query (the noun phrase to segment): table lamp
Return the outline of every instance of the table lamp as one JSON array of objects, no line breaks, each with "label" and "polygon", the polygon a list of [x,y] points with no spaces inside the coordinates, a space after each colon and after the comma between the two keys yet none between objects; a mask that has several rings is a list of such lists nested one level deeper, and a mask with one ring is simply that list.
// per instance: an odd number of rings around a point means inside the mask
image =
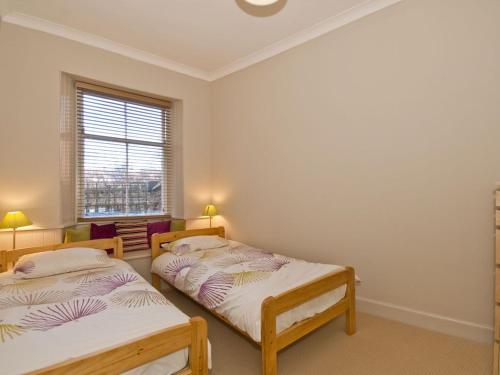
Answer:
[{"label": "table lamp", "polygon": [[202,214],[204,216],[209,216],[210,218],[210,229],[212,226],[212,217],[217,215],[217,209],[213,204],[209,204],[205,206],[205,207]]},{"label": "table lamp", "polygon": [[11,211],[13,212],[8,212],[0,223],[0,229],[13,229],[13,249],[15,249],[16,243],[15,244],[16,238],[16,229],[20,227],[28,226],[32,224],[31,220],[21,211]]}]

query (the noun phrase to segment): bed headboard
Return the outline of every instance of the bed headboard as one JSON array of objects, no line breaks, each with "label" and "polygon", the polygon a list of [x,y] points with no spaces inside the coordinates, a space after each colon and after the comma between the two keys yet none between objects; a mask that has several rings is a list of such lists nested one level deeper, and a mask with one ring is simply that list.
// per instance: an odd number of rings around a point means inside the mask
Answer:
[{"label": "bed headboard", "polygon": [[162,234],[157,233],[152,235],[151,245],[152,253],[152,260],[163,253],[165,249],[161,248],[161,244],[171,242],[187,237],[205,235],[217,235],[221,237],[225,238],[225,231],[224,227],[220,226],[221,227],[197,229],[182,231],[171,232],[161,233]]},{"label": "bed headboard", "polygon": [[20,257],[24,255],[48,251],[58,250],[77,247],[86,247],[105,250],[108,249],[113,249],[113,258],[123,259],[123,243],[121,237],[113,237],[115,238],[84,241],[50,245],[41,247],[37,247],[9,250],[4,250],[0,251],[0,272],[6,271],[15,264]]}]

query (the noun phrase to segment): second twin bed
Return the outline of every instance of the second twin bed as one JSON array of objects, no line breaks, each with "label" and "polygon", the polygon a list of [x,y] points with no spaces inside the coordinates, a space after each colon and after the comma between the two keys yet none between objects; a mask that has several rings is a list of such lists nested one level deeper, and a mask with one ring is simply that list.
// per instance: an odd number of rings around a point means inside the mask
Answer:
[{"label": "second twin bed", "polygon": [[152,235],[152,267],[153,285],[159,289],[162,279],[200,304],[242,334],[262,348],[262,372],[267,375],[277,374],[277,352],[337,316],[346,313],[346,332],[352,335],[355,331],[355,274],[352,268],[326,264],[312,263],[254,248],[235,241],[225,241],[224,227]]}]

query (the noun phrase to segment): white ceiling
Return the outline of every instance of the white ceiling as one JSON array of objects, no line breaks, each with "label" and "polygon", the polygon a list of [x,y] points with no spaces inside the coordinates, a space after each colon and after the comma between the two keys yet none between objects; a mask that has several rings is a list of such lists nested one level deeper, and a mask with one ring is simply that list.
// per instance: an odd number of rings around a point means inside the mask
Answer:
[{"label": "white ceiling", "polygon": [[398,1],[393,0],[280,0],[282,9],[275,14],[263,17],[249,14],[245,11],[266,13],[266,9],[246,7],[243,0],[0,0],[0,12],[3,21],[19,24],[84,42],[127,55],[143,60],[204,79],[212,80],[257,62]]}]

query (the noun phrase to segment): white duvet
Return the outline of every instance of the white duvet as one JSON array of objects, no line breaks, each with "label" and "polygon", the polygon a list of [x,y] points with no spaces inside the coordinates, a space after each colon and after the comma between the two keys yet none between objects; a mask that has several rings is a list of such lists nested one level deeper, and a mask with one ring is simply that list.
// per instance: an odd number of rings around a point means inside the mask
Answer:
[{"label": "white duvet", "polygon": [[[229,241],[229,246],[213,249],[188,252],[180,256],[167,252],[156,258],[152,266],[152,271],[180,290],[186,293],[206,307],[213,310],[227,318],[231,323],[247,333],[258,343],[261,339],[261,304],[268,296],[274,296],[332,272],[341,271],[343,267],[332,265],[312,263],[256,249],[234,241]],[[319,313],[340,301],[345,295],[346,289],[344,285],[282,314],[277,317],[277,333],[281,332],[295,323]]]},{"label": "white duvet", "polygon": [[[0,273],[0,373],[9,375],[25,373],[59,363],[69,359],[111,347],[175,325],[188,322],[190,318],[175,307],[140,276],[126,263],[120,260],[114,260],[115,265],[111,267],[70,273],[28,280],[13,279],[11,272]],[[127,372],[127,374],[172,374],[187,366],[188,360],[188,350],[184,349]]]}]

